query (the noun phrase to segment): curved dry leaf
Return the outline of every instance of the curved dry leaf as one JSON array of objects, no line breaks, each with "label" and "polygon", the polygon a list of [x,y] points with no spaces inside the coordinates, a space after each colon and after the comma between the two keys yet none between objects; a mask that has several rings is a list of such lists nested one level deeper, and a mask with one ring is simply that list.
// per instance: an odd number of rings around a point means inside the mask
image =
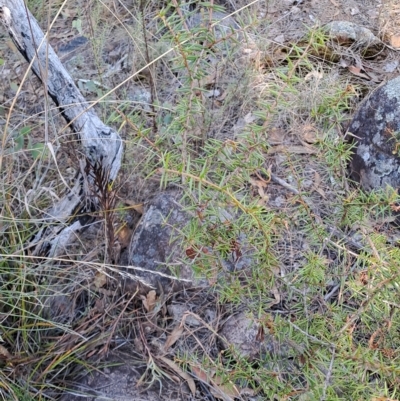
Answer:
[{"label": "curved dry leaf", "polygon": [[368,79],[366,80],[370,80],[370,78],[366,73],[362,73],[360,67],[355,67],[357,66],[350,65],[349,67],[348,65],[348,70],[353,74],[361,78]]},{"label": "curved dry leaf", "polygon": [[9,352],[4,346],[0,345],[0,359],[4,360],[8,360],[11,359],[12,355]]},{"label": "curved dry leaf", "polygon": [[93,281],[94,286],[98,289],[102,288],[107,282],[107,276],[103,272],[97,271],[95,275],[95,277]]},{"label": "curved dry leaf", "polygon": [[166,351],[179,339],[182,334],[184,329],[183,326],[179,325],[178,325],[167,338],[167,339],[164,345],[164,351]]},{"label": "curved dry leaf", "polygon": [[193,379],[188,373],[183,371],[176,363],[169,359],[165,357],[162,356],[158,358],[165,363],[167,365],[176,373],[182,378],[186,381],[193,395],[195,395],[196,391],[196,387],[195,383]]},{"label": "curved dry leaf", "polygon": [[309,144],[313,144],[319,141],[320,139],[318,135],[318,131],[316,127],[315,127],[311,124],[307,124],[300,128],[300,134],[303,140]]},{"label": "curved dry leaf", "polygon": [[391,46],[395,48],[400,48],[400,36],[398,35],[393,35],[392,37],[391,35],[390,42]]},{"label": "curved dry leaf", "polygon": [[156,305],[157,301],[156,292],[155,290],[150,290],[152,291],[149,291],[145,298],[144,296],[140,297],[142,298],[143,305],[146,311],[148,312],[152,312],[154,309]]},{"label": "curved dry leaf", "polygon": [[210,378],[208,374],[199,366],[191,366],[191,369],[195,376],[201,381],[205,383],[209,383]]},{"label": "curved dry leaf", "polygon": [[221,399],[224,401],[234,401],[234,399],[240,396],[240,392],[236,386],[232,383],[228,383],[222,384],[222,379],[216,376],[216,377],[211,380],[212,387],[210,388],[211,392],[215,398]]}]

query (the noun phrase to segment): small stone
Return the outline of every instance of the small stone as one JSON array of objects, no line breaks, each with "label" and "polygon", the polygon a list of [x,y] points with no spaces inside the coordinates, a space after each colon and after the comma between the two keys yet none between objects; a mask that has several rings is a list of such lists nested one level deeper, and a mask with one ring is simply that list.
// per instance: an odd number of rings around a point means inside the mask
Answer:
[{"label": "small stone", "polygon": [[399,60],[392,60],[394,61],[387,62],[383,67],[383,71],[386,72],[390,73],[394,72],[399,65]]},{"label": "small stone", "polygon": [[307,179],[303,181],[301,186],[302,186],[303,189],[308,189],[312,187],[313,185],[313,181],[308,179]]},{"label": "small stone", "polygon": [[353,16],[359,14],[360,12],[358,8],[359,7],[355,7],[350,9],[350,14]]},{"label": "small stone", "polygon": [[220,332],[221,336],[225,338],[225,340],[222,345],[225,350],[231,346],[233,346],[241,355],[243,357],[251,359],[260,358],[262,347],[262,343],[257,340],[258,326],[253,319],[248,318],[245,313],[240,313],[240,314],[233,316],[225,323]]},{"label": "small stone", "polygon": [[274,38],[274,41],[279,44],[283,44],[285,41],[285,36],[282,34]]},{"label": "small stone", "polygon": [[[181,323],[183,321],[183,317],[185,313],[189,312],[188,308],[186,305],[182,304],[170,304],[172,305],[168,305],[167,309],[170,314],[175,322],[177,323]],[[188,314],[184,319],[186,324],[190,326],[200,326],[202,323],[192,315]]]},{"label": "small stone", "polygon": [[277,196],[279,197],[275,198],[274,202],[272,202],[276,205],[275,206],[279,208],[279,207],[283,207],[286,201],[282,196]]}]

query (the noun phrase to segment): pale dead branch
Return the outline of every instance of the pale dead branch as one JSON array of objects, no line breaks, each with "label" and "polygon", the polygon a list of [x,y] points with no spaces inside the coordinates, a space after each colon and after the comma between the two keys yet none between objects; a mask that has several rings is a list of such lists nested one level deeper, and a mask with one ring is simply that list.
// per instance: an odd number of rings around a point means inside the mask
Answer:
[{"label": "pale dead branch", "polygon": [[[53,256],[60,253],[69,242],[74,234],[85,226],[88,212],[93,212],[98,207],[96,199],[96,188],[93,182],[93,174],[102,169],[102,175],[107,178],[109,182],[114,181],[120,168],[123,148],[121,139],[117,132],[103,123],[99,118],[94,110],[81,94],[71,77],[48,42],[37,22],[25,5],[23,0],[0,0],[0,19],[19,51],[30,65],[32,70],[42,82],[47,92],[66,121],[68,126],[76,135],[79,140],[82,155],[80,171],[74,186],[63,199],[45,212],[45,223],[33,240],[32,244],[36,246],[36,253],[46,253]],[[0,166],[2,157],[0,153]]]}]

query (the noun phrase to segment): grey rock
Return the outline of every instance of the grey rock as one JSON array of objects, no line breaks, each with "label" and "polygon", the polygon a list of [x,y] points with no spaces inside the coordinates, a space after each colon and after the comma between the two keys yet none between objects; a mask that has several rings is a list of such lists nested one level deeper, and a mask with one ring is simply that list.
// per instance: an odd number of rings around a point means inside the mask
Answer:
[{"label": "grey rock", "polygon": [[[167,307],[169,313],[172,317],[175,322],[179,324],[183,321],[183,317],[185,313],[189,312],[189,307],[183,304],[172,304]],[[202,323],[192,315],[187,315],[185,319],[185,324],[187,324],[190,326],[200,326]]]},{"label": "grey rock", "polygon": [[78,36],[69,41],[69,42],[62,44],[58,47],[58,51],[62,53],[69,53],[76,50],[78,48],[88,43],[88,39],[86,37],[82,36]]},{"label": "grey rock", "polygon": [[141,86],[136,85],[132,85],[127,95],[128,99],[136,104],[140,107],[147,112],[151,111],[150,102],[151,104],[151,94],[150,89],[145,88]]},{"label": "grey rock", "polygon": [[[188,27],[192,31],[199,27],[203,27],[207,28],[210,27],[210,32],[212,32],[216,41],[220,41],[214,46],[220,51],[224,52],[231,48],[233,43],[230,39],[232,38],[238,42],[243,36],[240,31],[240,26],[233,17],[226,13],[214,11],[211,18],[209,12],[199,12],[189,16],[186,22]],[[228,43],[224,43],[226,38]]]},{"label": "grey rock", "polygon": [[265,332],[263,340],[259,339],[258,333],[259,331],[259,325],[249,313],[242,312],[229,318],[225,324],[221,328],[220,333],[224,340],[221,344],[222,349],[227,349],[232,345],[241,356],[250,360],[259,359],[267,354],[280,355],[285,353],[284,348],[274,337],[266,333]]},{"label": "grey rock", "polygon": [[234,30],[236,30],[240,28],[238,24],[234,18],[225,13],[221,12],[213,11],[211,19],[208,12],[200,13],[196,13],[188,18],[187,23],[189,28],[193,28],[197,27],[201,25],[205,25],[211,22],[211,24],[215,25],[217,35],[217,39],[230,33]]},{"label": "grey rock", "polygon": [[389,185],[394,188],[400,188],[400,159],[399,155],[400,145],[400,77],[396,77],[378,88],[364,101],[355,115],[348,129],[348,133],[355,138],[355,152],[351,161],[351,175],[353,179],[360,183],[365,190],[384,188]]},{"label": "grey rock", "polygon": [[341,42],[345,41],[349,41],[353,42],[358,47],[363,48],[367,48],[373,46],[382,45],[382,42],[368,29],[349,21],[333,21],[327,24],[323,27],[330,37],[335,39]]},{"label": "grey rock", "polygon": [[133,267],[140,267],[132,272],[150,286],[158,290],[161,286],[164,292],[174,291],[185,286],[209,286],[205,280],[197,280],[188,261],[182,241],[181,231],[190,220],[190,216],[183,208],[179,201],[182,195],[177,191],[159,193],[147,207],[145,212],[132,238],[129,250],[129,262]]},{"label": "grey rock", "polygon": [[391,60],[393,61],[388,61],[383,67],[383,71],[386,72],[391,73],[395,71],[398,68],[399,64],[399,60]]},{"label": "grey rock", "polygon": [[237,315],[233,316],[224,324],[219,333],[223,339],[220,345],[222,349],[227,350],[234,348],[236,352],[233,356],[238,355],[242,358],[246,359],[250,362],[257,361],[263,365],[266,370],[276,373],[278,380],[286,381],[290,378],[297,377],[302,377],[302,373],[296,362],[299,356],[305,352],[304,346],[288,340],[280,340],[272,334],[266,333],[266,329],[260,332],[260,325],[250,313],[242,312]]}]

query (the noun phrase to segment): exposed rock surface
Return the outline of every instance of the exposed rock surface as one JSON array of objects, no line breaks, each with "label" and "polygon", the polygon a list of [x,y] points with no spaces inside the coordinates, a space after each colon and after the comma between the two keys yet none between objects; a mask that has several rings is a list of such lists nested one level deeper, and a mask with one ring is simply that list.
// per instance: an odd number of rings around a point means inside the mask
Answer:
[{"label": "exposed rock surface", "polygon": [[[207,285],[206,281],[196,280],[191,266],[185,262],[186,256],[182,244],[181,231],[189,221],[190,215],[183,208],[179,201],[181,193],[174,191],[159,193],[148,206],[132,238],[129,250],[129,264],[145,270],[134,270],[133,273],[141,278],[146,283],[158,290],[161,286],[165,293],[186,285]],[[176,279],[166,277],[165,275],[175,277]]]},{"label": "exposed rock surface", "polygon": [[210,19],[210,13],[196,13],[188,18],[187,23],[189,28],[192,29],[201,26],[208,27],[208,25],[212,25],[214,29],[215,38],[219,40],[220,39],[225,38],[232,33],[240,28],[239,24],[235,20],[235,19],[228,14],[223,12],[214,11]]},{"label": "exposed rock surface", "polygon": [[330,37],[334,38],[341,43],[351,41],[358,47],[362,48],[366,48],[370,46],[382,45],[382,42],[368,29],[364,27],[349,21],[333,21],[327,24],[323,27]]},{"label": "exposed rock surface", "polygon": [[378,88],[364,101],[354,117],[347,131],[354,136],[356,144],[355,153],[351,161],[351,170],[352,178],[360,183],[365,190],[384,188],[389,185],[395,188],[400,188],[400,159],[399,155],[400,147],[400,77],[396,77]]},{"label": "exposed rock surface", "polygon": [[220,333],[225,340],[221,344],[224,349],[229,348],[232,344],[242,357],[247,358],[251,360],[259,358],[267,353],[276,354],[281,352],[279,343],[274,337],[265,333],[260,336],[260,324],[256,322],[254,318],[245,312],[242,312],[229,318],[222,328]]}]

